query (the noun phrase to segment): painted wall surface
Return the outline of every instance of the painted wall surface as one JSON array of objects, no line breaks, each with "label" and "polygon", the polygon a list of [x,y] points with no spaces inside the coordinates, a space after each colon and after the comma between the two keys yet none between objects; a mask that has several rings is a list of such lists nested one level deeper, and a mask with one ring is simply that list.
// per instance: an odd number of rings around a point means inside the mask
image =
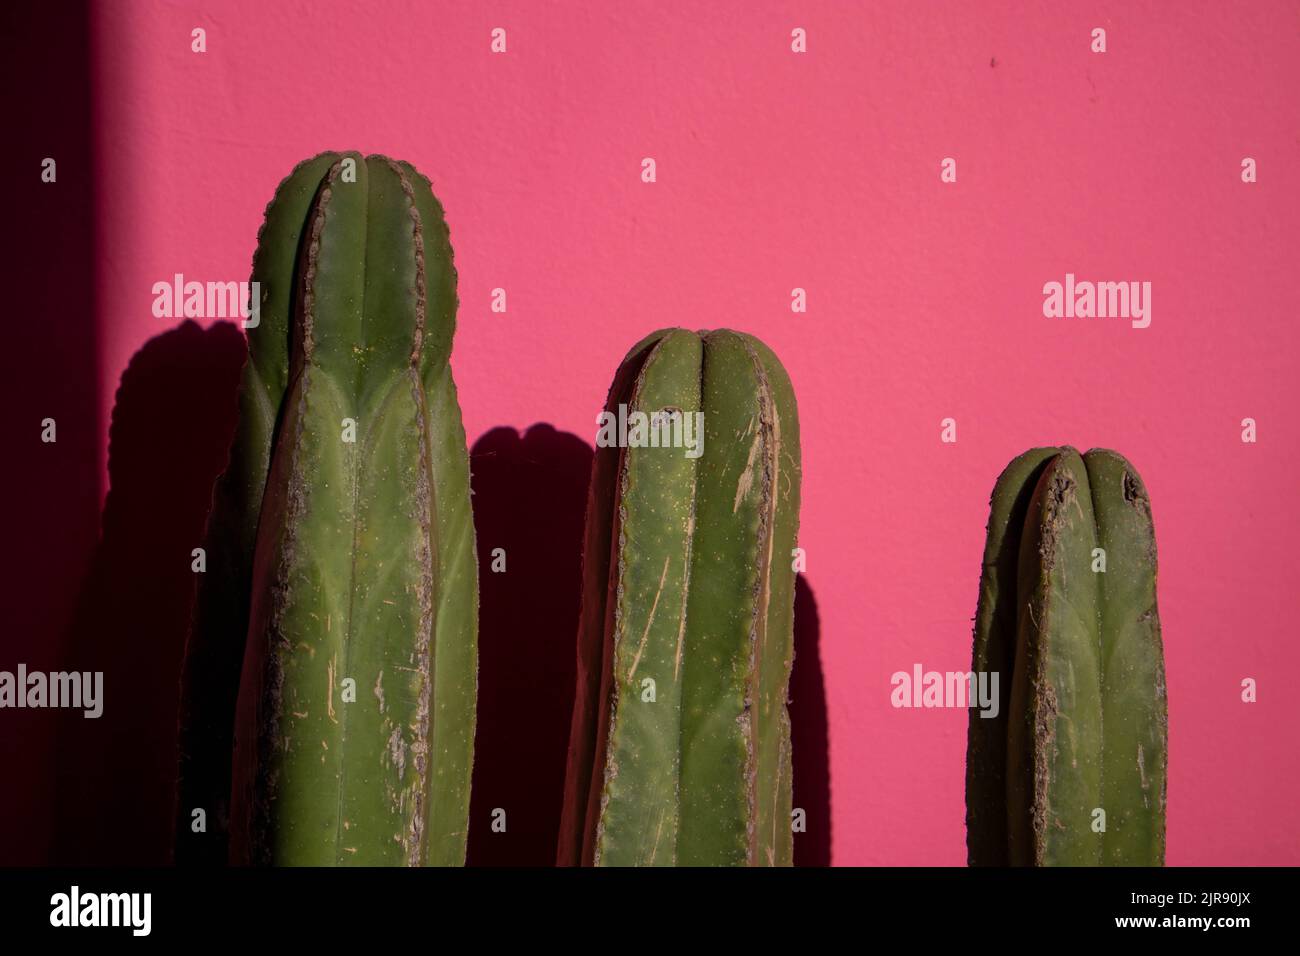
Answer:
[{"label": "painted wall surface", "polygon": [[[780,354],[797,389],[803,433],[805,582],[816,607],[827,732],[830,821],[834,864],[964,864],[965,711],[893,709],[889,676],[900,669],[967,669],[989,493],[1002,466],[1035,444],[1115,447],[1139,468],[1151,494],[1160,549],[1159,601],[1166,646],[1170,711],[1169,864],[1300,864],[1300,748],[1295,747],[1300,514],[1295,282],[1300,253],[1300,7],[1295,4],[882,2],[366,3],[363,14],[332,2],[233,2],[100,4],[93,10],[95,215],[100,467],[108,468],[108,424],[122,373],[145,344],[183,321],[154,317],[152,286],[179,273],[196,280],[246,280],[263,207],[295,162],[328,147],[408,158],[430,177],[448,212],[462,299],[453,363],[471,445],[493,430],[545,423],[590,445],[610,377],[629,345],[657,326],[734,327],[758,334]],[[1043,285],[1078,280],[1150,282],[1150,320],[1045,318]],[[230,385],[176,393],[183,407],[230,402]],[[1258,703],[1241,703],[1241,680],[1258,680]],[[518,520],[547,523],[545,498]],[[942,419],[956,419],[957,442],[941,442]],[[807,53],[792,52],[792,29],[806,29]],[[1242,442],[1242,419],[1257,421],[1258,442]],[[506,53],[490,51],[494,27],[506,29]],[[792,312],[792,289],[806,289],[807,312]],[[206,30],[206,53],[191,52],[193,28]],[[491,311],[493,289],[506,289],[508,311]],[[1106,52],[1091,52],[1093,28],[1106,29]],[[1257,182],[1242,182],[1243,158],[1257,161]],[[643,158],[655,159],[656,182],[641,181]],[[956,160],[956,182],[941,181],[943,159]],[[162,457],[152,479],[170,480]]]}]

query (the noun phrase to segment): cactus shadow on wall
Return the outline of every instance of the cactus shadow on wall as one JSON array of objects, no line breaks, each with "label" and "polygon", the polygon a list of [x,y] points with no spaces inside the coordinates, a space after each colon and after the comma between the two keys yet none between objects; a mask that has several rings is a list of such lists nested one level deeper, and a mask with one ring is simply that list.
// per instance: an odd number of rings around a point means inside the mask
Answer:
[{"label": "cactus shadow on wall", "polygon": [[103,671],[103,716],[87,720],[79,710],[60,711],[56,767],[56,833],[52,835],[52,861],[70,864],[161,864],[169,861],[172,836],[180,672],[195,587],[191,550],[201,545],[215,478],[225,465],[237,416],[236,391],[246,351],[243,334],[230,322],[204,330],[191,321],[149,340],[133,357],[121,379],[110,425],[109,481],[100,538],[76,606],[61,665],[66,670]]},{"label": "cactus shadow on wall", "polygon": [[[509,865],[551,866],[555,860],[576,669],[576,637],[581,587],[583,527],[593,451],[588,442],[546,424],[533,424],[522,437],[513,427],[495,427],[475,442],[471,454],[473,504],[480,572],[479,699],[467,863],[480,866]],[[493,813],[505,810],[505,832],[493,831]],[[494,550],[504,550],[505,572],[498,570],[502,556]]]},{"label": "cactus shadow on wall", "polygon": [[793,806],[806,812],[806,832],[794,834],[794,866],[829,866],[831,842],[828,729],[824,681],[820,655],[820,623],[816,600],[804,574],[796,575],[794,618],[794,636],[795,656],[789,692],[792,742]]}]

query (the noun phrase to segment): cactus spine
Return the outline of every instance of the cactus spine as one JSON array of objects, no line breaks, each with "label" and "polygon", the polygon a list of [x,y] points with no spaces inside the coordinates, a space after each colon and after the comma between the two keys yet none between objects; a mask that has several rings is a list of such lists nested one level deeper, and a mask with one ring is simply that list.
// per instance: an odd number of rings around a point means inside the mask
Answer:
[{"label": "cactus spine", "polygon": [[[800,492],[799,430],[795,398],[787,375],[774,354],[755,337],[730,331],[692,332],[676,329],[657,332],[635,346],[617,371],[605,411],[615,417],[623,406],[631,423],[623,449],[599,440],[588,504],[576,695],[558,858],[560,865],[790,865],[792,856],[790,725],[785,700],[791,667],[794,581],[791,554],[796,542]],[[680,447],[648,447],[637,439],[635,413],[649,415],[649,429],[671,421],[674,409],[686,420],[703,411],[700,455],[692,458]]]},{"label": "cactus spine", "polygon": [[[240,391],[240,424],[227,470],[216,489],[208,540],[210,573],[200,589],[186,667],[177,859],[201,859],[221,853],[225,793],[230,792],[229,854],[235,862],[331,865],[357,864],[456,865],[464,862],[476,690],[477,575],[465,440],[449,364],[457,301],[452,252],[441,208],[426,180],[407,163],[353,153],[324,153],[297,166],[269,204],[254,259],[253,280],[261,284],[260,324],[248,330],[249,354]],[[193,807],[205,808],[217,834],[206,841],[188,825]],[[230,767],[232,719],[236,754]]]},{"label": "cactus spine", "polygon": [[968,854],[971,865],[1163,865],[1165,845],[1167,705],[1162,647],[1156,600],[1156,545],[1148,495],[1140,477],[1124,457],[1098,448],[1083,455],[1067,447],[1034,449],[1015,459],[999,477],[993,492],[975,630],[973,671],[1000,673],[998,717],[990,719],[971,709],[967,763]]}]

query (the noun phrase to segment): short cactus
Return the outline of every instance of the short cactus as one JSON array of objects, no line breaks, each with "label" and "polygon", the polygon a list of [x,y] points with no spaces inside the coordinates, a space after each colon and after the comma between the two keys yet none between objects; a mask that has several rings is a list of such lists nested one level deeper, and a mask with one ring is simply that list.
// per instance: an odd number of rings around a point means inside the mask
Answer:
[{"label": "short cactus", "polygon": [[[676,329],[657,332],[635,346],[619,368],[609,394],[604,422],[619,421],[620,448],[599,438],[588,503],[577,683],[558,859],[560,865],[790,865],[792,856],[790,727],[786,699],[793,654],[794,550],[796,546],[801,474],[797,409],[789,379],[774,354],[754,337],[730,331],[692,332]],[[703,413],[699,445],[689,446],[697,413]],[[682,441],[670,441],[671,429],[681,426]]]},{"label": "short cactus", "polygon": [[[177,859],[209,859],[223,852],[226,796],[230,792],[230,860],[267,864],[458,865],[464,863],[476,693],[477,573],[465,439],[449,365],[457,302],[455,268],[442,209],[425,178],[407,163],[353,153],[326,153],[300,164],[276,191],[260,234],[251,277],[260,285],[260,323],[248,330],[249,354],[240,391],[240,422],[227,471],[217,485],[208,538],[208,572],[201,585],[186,667]],[[195,833],[190,823],[195,807],[207,812],[209,833]],[[200,694],[215,678],[227,689]]]},{"label": "short cactus", "polygon": [[971,709],[966,770],[968,857],[971,865],[1163,865],[1165,849],[1167,703],[1161,636],[1156,603],[1156,545],[1147,490],[1134,468],[1115,452],[1096,448],[1083,455],[1069,447],[1034,449],[1015,459],[999,477],[993,492],[974,637],[973,671],[1000,673],[998,717],[990,719]]}]

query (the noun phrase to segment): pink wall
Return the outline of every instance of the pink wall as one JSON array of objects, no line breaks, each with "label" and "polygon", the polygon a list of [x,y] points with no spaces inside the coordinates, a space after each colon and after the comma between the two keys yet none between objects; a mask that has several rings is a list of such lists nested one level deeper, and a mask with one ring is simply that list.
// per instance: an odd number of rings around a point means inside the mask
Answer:
[{"label": "pink wall", "polygon": [[[151,316],[151,284],[178,271],[197,279],[246,279],[263,205],[295,161],[326,148],[371,150],[409,159],[431,177],[449,216],[462,300],[454,363],[471,443],[493,427],[549,422],[590,442],[610,375],[629,344],[660,325],[733,326],[762,336],[783,358],[798,391],[804,440],[805,486],[801,539],[819,612],[829,728],[833,861],[842,864],[963,864],[964,711],[891,709],[888,676],[917,662],[942,671],[967,667],[988,493],[1003,464],[1036,443],[1114,446],[1138,465],[1151,491],[1159,539],[1171,720],[1168,855],[1170,864],[1300,863],[1300,751],[1295,742],[1300,513],[1294,283],[1300,251],[1300,7],[1293,3],[722,3],[405,3],[367,3],[362,14],[334,2],[222,2],[98,4],[94,23],[102,431],[123,369],[144,342],[179,323]],[[1142,331],[1121,320],[1049,320],[1042,315],[1042,285],[1072,271],[1082,279],[1151,281],[1154,322]],[[1239,703],[1239,681],[1258,679],[1259,703]],[[489,53],[489,30],[507,28],[508,53]],[[509,313],[489,312],[490,289],[507,288]],[[808,289],[808,314],[791,314],[790,290]],[[791,28],[808,30],[807,55],[789,51]],[[940,419],[957,419],[958,443],[940,443]],[[1090,53],[1089,32],[1105,27],[1109,52]],[[643,156],[657,159],[658,183],[639,181]],[[958,183],[940,183],[939,162],[957,159]],[[1244,416],[1258,420],[1258,444],[1239,440]],[[192,28],[207,29],[207,53],[189,52]],[[1258,160],[1258,183],[1240,181],[1244,156]]]}]

